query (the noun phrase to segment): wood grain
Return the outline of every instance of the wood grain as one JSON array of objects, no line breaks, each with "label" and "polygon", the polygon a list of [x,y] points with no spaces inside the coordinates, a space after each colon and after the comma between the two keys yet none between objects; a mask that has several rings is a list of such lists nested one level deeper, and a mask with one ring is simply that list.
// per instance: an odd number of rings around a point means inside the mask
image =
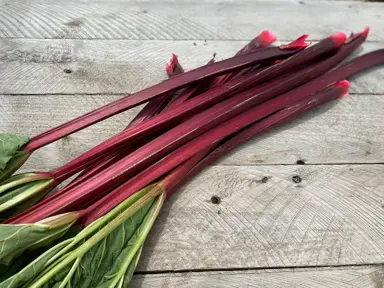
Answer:
[{"label": "wood grain", "polygon": [[[166,79],[165,64],[169,60],[171,53],[175,53],[179,56],[181,64],[188,70],[206,64],[215,52],[218,60],[232,56],[247,42],[243,41],[138,41],[114,40],[52,40],[8,39],[0,41],[0,94],[70,94],[83,93],[87,94],[104,93],[124,93],[137,91]],[[381,80],[384,76],[384,69],[380,68],[357,77],[352,83],[351,93],[365,93],[384,94],[384,84]],[[355,55],[366,53],[384,47],[384,43],[365,43]],[[66,69],[70,69],[72,73],[65,73]]]},{"label": "wood grain", "polygon": [[199,1],[147,1],[143,2],[129,1],[94,1],[90,2],[57,0],[51,1],[34,0],[12,1],[2,0],[0,7],[0,38],[68,38],[91,39],[150,39],[173,40],[178,39],[189,40],[193,39],[210,40],[247,40],[260,30],[270,29],[276,33],[283,39],[292,39],[297,36],[297,32],[310,32],[315,40],[339,30],[351,31],[360,30],[366,25],[371,25],[373,31],[370,41],[384,40],[382,29],[382,17],[384,10],[384,6],[377,3],[366,4],[359,2],[317,1],[313,2],[273,0],[255,1],[213,1],[204,1],[204,5]]},{"label": "wood grain", "polygon": [[[351,95],[341,100],[325,105],[295,121],[281,127],[251,141],[237,149],[218,163],[222,165],[293,164],[299,159],[312,164],[327,163],[384,163],[384,141],[382,115],[384,108],[384,97],[380,95]],[[111,101],[115,100],[120,96],[102,95],[80,95],[12,96],[4,96],[0,97],[0,131],[17,133],[31,136],[39,133]],[[25,169],[29,170],[33,169],[44,170],[56,168],[105,139],[122,130],[140,108],[136,108],[86,129],[35,152],[33,157],[26,163]]]},{"label": "wood grain", "polygon": [[[186,270],[214,268],[215,269],[269,267],[280,267],[376,263],[382,263],[384,259],[384,220],[382,216],[384,200],[384,166],[378,165],[305,165],[303,166],[258,166],[241,167],[235,166],[215,166],[208,169],[167,202],[162,211],[146,242],[138,271]],[[214,195],[221,198],[221,204],[212,204],[210,199]],[[300,176],[301,182],[296,184],[292,179],[293,176]],[[266,176],[268,181],[261,181]]]},{"label": "wood grain", "polygon": [[384,275],[382,266],[375,267],[330,268],[318,269],[291,269],[252,271],[239,271],[187,273],[176,273],[140,275],[135,275],[130,287],[137,288],[151,288],[155,287],[170,288],[184,288],[191,287],[214,288],[230,288],[241,287],[248,288],[252,287],[265,288],[279,288],[283,287],[288,288],[304,287],[309,288],[349,288],[353,287],[368,288],[379,288],[383,286],[383,281]]}]

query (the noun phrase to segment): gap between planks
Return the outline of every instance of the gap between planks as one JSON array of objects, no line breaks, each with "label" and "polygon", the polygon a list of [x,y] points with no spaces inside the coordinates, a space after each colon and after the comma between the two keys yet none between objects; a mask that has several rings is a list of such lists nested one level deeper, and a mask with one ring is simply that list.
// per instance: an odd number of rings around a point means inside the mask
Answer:
[{"label": "gap between planks", "polygon": [[245,267],[223,268],[203,268],[199,269],[161,270],[150,270],[146,271],[142,270],[136,270],[134,274],[141,275],[146,275],[169,274],[182,274],[189,273],[212,272],[240,272],[247,271],[251,272],[264,271],[268,271],[279,270],[279,272],[289,271],[296,270],[315,270],[319,269],[350,268],[371,268],[369,267],[378,268],[384,268],[384,262],[380,263],[360,264],[322,265],[300,265],[286,266],[264,267]]},{"label": "gap between planks", "polygon": [[302,287],[321,288],[327,287],[332,288],[336,287],[343,288],[357,287],[366,288],[378,288],[383,286],[384,275],[382,266],[352,266],[344,268],[290,269],[236,271],[200,272],[171,273],[155,274],[135,274],[130,285],[136,288],[162,287],[165,288],[178,287],[176,288],[197,287],[210,288],[214,287],[227,288],[238,287],[279,288],[283,287],[290,288]]}]

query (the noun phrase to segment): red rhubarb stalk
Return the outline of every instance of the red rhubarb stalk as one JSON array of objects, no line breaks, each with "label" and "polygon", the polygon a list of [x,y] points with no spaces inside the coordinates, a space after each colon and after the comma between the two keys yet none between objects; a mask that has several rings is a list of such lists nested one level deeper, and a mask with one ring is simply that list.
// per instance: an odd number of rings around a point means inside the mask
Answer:
[{"label": "red rhubarb stalk", "polygon": [[[153,100],[148,103],[135,117],[129,124],[128,127],[131,127],[141,123],[149,119],[163,111],[165,107],[169,104],[173,97],[175,93],[171,92],[166,96],[160,97]],[[184,71],[178,60],[178,57],[173,53],[170,62],[170,64],[166,64],[166,71],[169,78],[171,78],[184,72]]]},{"label": "red rhubarb stalk", "polygon": [[[250,42],[240,50],[237,52],[235,56],[250,53],[258,50],[259,49],[268,47],[271,44],[276,41],[276,37],[272,32],[268,30],[264,30],[256,37]],[[237,75],[244,73],[245,68],[243,71],[237,72],[233,72],[223,75],[216,77],[211,85],[211,88],[229,81],[231,79]],[[307,35],[303,35],[302,37],[305,41]],[[253,69],[254,67],[250,68],[246,68],[249,69]]]},{"label": "red rhubarb stalk", "polygon": [[278,47],[272,47],[228,59],[206,66],[201,67],[179,75],[168,80],[148,88],[142,90],[129,96],[120,99],[79,117],[67,122],[32,138],[24,150],[30,152],[57,140],[107,118],[151,100],[195,82],[208,78],[212,76],[224,74],[235,70],[270,61],[274,59],[280,59],[292,55],[301,50],[303,47],[300,42],[299,45],[286,46],[282,49]]},{"label": "red rhubarb stalk", "polygon": [[[188,168],[193,167],[193,163],[199,160],[192,157],[200,152],[205,151],[226,137],[255,122],[259,119],[259,114],[261,109],[256,106],[207,132],[192,140],[183,146],[169,154],[167,156],[122,185],[85,210],[83,222],[87,225],[104,215],[116,206],[134,193],[140,190],[156,179],[168,172],[177,167],[182,171],[174,173],[162,183],[169,189],[165,190],[172,190],[170,186],[175,185],[175,178],[183,175]],[[256,135],[272,127],[273,124],[288,121],[325,102],[346,95],[348,90],[349,85],[348,81],[342,81],[331,86],[321,91],[315,93],[296,102],[283,109],[269,117],[257,122],[259,131]],[[194,159],[189,162],[188,159]],[[179,165],[184,162],[184,165]]]},{"label": "red rhubarb stalk", "polygon": [[[208,82],[198,84],[194,86],[188,87],[190,88],[185,88],[181,95],[170,104],[166,109],[171,109],[178,105],[195,96],[201,93],[201,86],[209,86],[209,89],[216,86],[224,83],[230,80],[234,76],[239,72],[232,72],[227,74],[219,76],[215,78]],[[276,40],[276,36],[272,32],[268,30],[264,30],[256,37],[236,53],[235,56],[241,55],[253,52],[261,48],[265,48],[271,44]],[[303,36],[306,37],[306,35],[302,35],[299,39],[303,39]],[[208,64],[211,64],[212,59]]]},{"label": "red rhubarb stalk", "polygon": [[[299,57],[291,57],[284,61],[260,72],[254,75],[253,74],[246,77],[241,77],[235,81],[230,82],[221,89],[219,87],[199,96],[199,99],[203,98],[204,102],[210,100],[207,95],[211,94],[215,95],[215,91],[219,93],[220,98],[229,94],[244,90],[268,79],[290,71],[293,67],[298,66],[313,60],[322,55],[339,48],[345,40],[345,35],[338,33],[304,50],[298,54]],[[138,135],[147,135],[148,131],[142,128],[161,119],[171,122],[176,118],[178,109],[185,106],[180,105],[174,109],[165,112],[140,125],[122,132],[102,143],[68,163],[52,172],[56,179],[59,183],[83,169],[87,165],[108,153],[111,149],[119,147],[131,140],[137,139]],[[228,102],[223,110],[217,111],[215,115],[227,112],[226,117],[231,117],[227,107],[233,106],[237,109],[235,113],[239,113],[240,109],[250,108],[251,102],[247,102],[246,105],[238,105],[246,99],[252,97],[252,106],[271,98],[309,80],[311,75],[305,72],[289,75],[283,78],[275,85],[269,89],[265,89],[266,86],[256,87]],[[193,131],[196,133],[205,127],[209,128],[210,119],[214,119],[211,114],[207,114],[209,118],[201,118],[200,124],[206,124]],[[194,108],[188,100],[186,103],[189,109]],[[214,125],[218,122],[212,121],[210,125]],[[219,117],[216,121],[223,121]],[[313,77],[318,76],[316,73]]]},{"label": "red rhubarb stalk", "polygon": [[[205,80],[200,82],[196,84],[183,89],[178,97],[171,102],[167,107],[166,110],[172,109],[176,106],[199,94],[204,91],[201,90],[206,90],[202,87],[209,86],[211,81],[211,79],[207,79]],[[205,65],[210,65],[214,63],[214,58],[213,58]]]},{"label": "red rhubarb stalk", "polygon": [[[121,158],[127,155],[135,149],[123,149],[120,151],[104,158],[99,162],[85,170],[82,171],[76,178],[63,188],[56,193],[56,195],[59,195],[67,193],[70,190],[87,179],[99,173],[117,161]],[[136,116],[128,125],[126,129],[132,127],[141,123],[149,119],[158,114],[166,107],[173,96],[173,93],[169,93],[169,96],[165,97],[158,98],[150,101],[146,105]],[[170,62],[170,64],[166,64],[166,70],[168,77],[173,77],[180,74],[184,72],[184,71],[178,60],[178,57],[173,53]],[[39,202],[41,205],[49,201],[49,199],[45,199]]]},{"label": "red rhubarb stalk", "polygon": [[[188,167],[189,167],[196,163],[187,173],[180,174],[171,181],[172,186],[167,188],[167,197],[171,196],[179,188],[205,168],[215,162],[223,156],[249,140],[292,119],[307,111],[304,109],[300,111],[298,115],[292,116],[286,111],[290,109],[290,106],[280,111],[275,113],[260,121],[252,124],[249,126],[243,129],[220,145],[215,149],[213,145],[197,154],[188,160],[189,164]],[[345,80],[334,84],[336,86],[344,87],[344,94],[341,90],[340,97],[347,96],[347,91],[349,87],[349,82]],[[312,104],[321,104],[320,102]]]}]

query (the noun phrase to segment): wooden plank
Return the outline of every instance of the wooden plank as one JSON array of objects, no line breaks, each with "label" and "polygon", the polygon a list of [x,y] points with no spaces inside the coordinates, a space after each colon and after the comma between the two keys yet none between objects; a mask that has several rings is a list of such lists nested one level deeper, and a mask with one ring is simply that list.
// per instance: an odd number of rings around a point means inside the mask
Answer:
[{"label": "wooden plank", "polygon": [[[163,205],[162,211],[145,244],[142,258],[138,266],[138,271],[149,271],[211,269],[226,269],[266,267],[279,267],[381,263],[384,259],[384,220],[383,216],[384,184],[383,179],[384,165],[305,165],[303,166],[261,166],[237,167],[215,166],[208,169]],[[221,204],[212,204],[210,198],[214,195],[221,198]],[[301,183],[294,182],[292,176],[300,177]]]},{"label": "wooden plank", "polygon": [[[218,163],[224,165],[286,164],[294,164],[298,160],[303,160],[307,163],[384,163],[384,142],[382,114],[384,107],[384,97],[380,95],[352,95],[337,102],[330,103],[303,117],[253,140],[237,149]],[[118,96],[107,95],[75,96],[45,95],[47,96],[0,96],[0,131],[32,135],[37,134],[111,101],[116,100]],[[134,109],[104,121],[48,146],[36,152],[26,165],[26,169],[37,169],[41,170],[52,169],[61,165],[105,139],[122,130],[139,109]]]},{"label": "wooden plank", "polygon": [[376,267],[361,267],[310,269],[280,269],[252,271],[201,272],[135,275],[131,283],[130,287],[137,288],[150,288],[154,287],[173,288],[186,288],[190,287],[213,288],[233,288],[238,287],[279,288],[283,287],[288,288],[304,287],[309,288],[352,288],[375,288],[382,287],[384,276],[383,269],[380,265]]},{"label": "wooden plank", "polygon": [[270,29],[276,32],[283,39],[291,39],[297,36],[297,32],[310,32],[315,39],[319,39],[325,35],[340,30],[352,31],[359,30],[365,25],[369,24],[373,29],[371,40],[384,40],[384,35],[381,30],[384,7],[378,3],[365,4],[360,2],[318,1],[313,2],[271,0],[259,1],[236,1],[226,2],[216,1],[212,3],[196,1],[148,1],[144,2],[128,1],[93,1],[88,3],[84,1],[46,1],[38,0],[10,1],[2,0],[0,8],[0,38],[69,38],[92,39],[157,39],[168,40],[172,39],[245,40],[254,36],[255,32],[265,29]]},{"label": "wooden plank", "polygon": [[[132,41],[116,40],[112,41],[92,40],[27,40],[13,39],[0,41],[0,94],[64,94],[83,93],[87,94],[104,93],[124,93],[137,91],[166,79],[165,64],[169,59],[172,52],[178,55],[183,66],[188,70],[206,64],[215,52],[217,60],[233,56],[247,41]],[[352,83],[351,93],[365,93],[384,94],[384,84],[381,80],[384,76],[384,69],[377,69],[372,72],[356,78]],[[356,55],[366,53],[384,47],[384,43],[365,43]],[[72,73],[68,74],[65,69],[71,69]]]}]

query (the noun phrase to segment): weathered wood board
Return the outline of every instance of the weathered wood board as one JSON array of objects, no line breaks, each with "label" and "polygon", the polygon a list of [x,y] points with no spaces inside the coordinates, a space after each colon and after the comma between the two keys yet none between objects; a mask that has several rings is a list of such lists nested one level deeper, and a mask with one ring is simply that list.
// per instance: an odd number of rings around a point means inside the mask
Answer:
[{"label": "weathered wood board", "polygon": [[171,1],[75,1],[64,1],[58,0],[50,1],[38,0],[10,1],[2,0],[0,7],[1,26],[0,37],[5,38],[62,38],[101,39],[196,40],[247,40],[263,29],[270,29],[279,35],[281,39],[293,39],[299,33],[308,32],[316,39],[320,39],[324,36],[339,30],[350,32],[360,30],[368,24],[372,27],[371,41],[384,40],[384,35],[382,29],[382,16],[384,12],[384,6],[379,3],[316,1],[293,1],[275,0],[253,1]]},{"label": "weathered wood board", "polygon": [[[384,147],[383,124],[384,94],[383,69],[376,69],[353,79],[349,97],[326,105],[289,124],[272,131],[244,145],[209,168],[190,182],[166,203],[146,244],[132,287],[368,287],[383,287],[384,237]],[[356,55],[384,47],[383,19],[384,4],[355,1],[270,0],[161,0],[50,0],[0,0],[0,131],[33,135],[123,96],[154,84],[166,78],[164,67],[172,52],[177,54],[183,66],[188,70],[203,65],[216,53],[216,59],[228,58],[262,30],[269,29],[276,33],[281,43],[295,39],[301,33],[308,33],[311,40],[318,40],[337,31],[361,31],[367,24],[372,28],[369,38]],[[50,145],[34,154],[21,171],[54,169],[122,129],[138,111],[138,107]],[[220,204],[211,203],[212,195],[221,198]],[[295,165],[298,160],[304,161],[307,165]]]},{"label": "weathered wood board", "polygon": [[[384,165],[277,165],[275,166],[215,166],[208,169],[167,202],[155,226],[143,252],[143,258],[138,267],[138,271],[214,269],[332,265],[347,265],[372,263],[381,264],[384,259],[384,219],[382,215],[384,208]],[[219,196],[222,202],[218,205],[211,203],[211,196]]]},{"label": "weathered wood board", "polygon": [[[7,39],[0,41],[0,80],[0,94],[105,94],[131,93],[142,89],[166,79],[165,66],[174,52],[179,56],[180,62],[187,71],[206,64],[215,52],[218,60],[232,56],[248,41],[199,41],[195,40],[181,41],[155,41],[97,40],[51,40]],[[352,81],[351,93],[368,93],[379,94],[384,93],[384,85],[383,81],[384,73],[383,69],[375,69],[370,73],[364,73]],[[363,54],[384,47],[383,41],[376,43],[365,43],[354,55]],[[254,36],[261,31],[257,30]],[[325,32],[323,36],[330,35]],[[70,69],[71,74],[65,69]]]}]

